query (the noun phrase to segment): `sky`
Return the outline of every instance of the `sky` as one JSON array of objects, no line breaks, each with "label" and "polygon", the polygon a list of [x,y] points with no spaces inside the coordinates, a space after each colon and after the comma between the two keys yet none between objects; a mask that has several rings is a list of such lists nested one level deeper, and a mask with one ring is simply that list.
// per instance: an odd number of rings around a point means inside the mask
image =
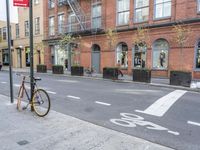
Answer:
[{"label": "sky", "polygon": [[[18,22],[18,18],[17,7],[14,7],[13,4],[13,0],[9,0],[10,4],[9,3],[10,7],[10,21],[13,23],[17,23]],[[6,0],[0,0],[0,20],[5,21],[6,21],[6,16],[7,18],[6,13]]]}]

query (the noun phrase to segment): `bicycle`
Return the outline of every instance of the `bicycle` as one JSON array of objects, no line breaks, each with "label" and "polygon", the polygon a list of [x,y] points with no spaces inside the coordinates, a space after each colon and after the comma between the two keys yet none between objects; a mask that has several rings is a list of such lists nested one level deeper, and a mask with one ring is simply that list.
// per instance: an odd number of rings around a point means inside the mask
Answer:
[{"label": "bicycle", "polygon": [[[26,88],[25,83],[31,83],[27,81],[26,82],[26,78],[30,78],[30,76],[26,76],[19,74],[16,75],[21,76],[22,76],[22,81],[19,89],[17,101],[17,108],[19,111],[27,109],[30,104],[32,109],[33,107],[33,111],[40,117],[43,117],[47,115],[50,109],[51,104],[50,102],[50,98],[48,94],[44,89],[40,89],[38,88],[36,83],[37,81],[41,81],[41,78],[38,78],[34,77],[33,79],[34,83],[34,92],[32,98],[32,100],[28,93]],[[25,106],[21,107],[21,102],[24,97],[24,93],[25,93],[28,101],[26,105]]]},{"label": "bicycle", "polygon": [[92,76],[95,72],[94,68],[89,68],[89,67],[85,69],[85,72],[87,75],[92,77]]}]

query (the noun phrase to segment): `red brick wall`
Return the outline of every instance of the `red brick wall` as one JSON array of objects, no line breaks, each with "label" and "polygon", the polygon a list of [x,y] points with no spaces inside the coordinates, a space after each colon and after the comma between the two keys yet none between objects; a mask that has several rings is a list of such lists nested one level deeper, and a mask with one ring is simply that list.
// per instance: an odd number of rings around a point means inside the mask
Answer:
[{"label": "red brick wall", "polygon": [[[115,49],[118,43],[125,42],[128,46],[128,69],[127,73],[131,74],[132,66],[132,42],[135,35],[135,31],[127,31],[118,33],[118,38],[116,43],[114,47],[110,48],[108,44],[107,39],[105,35],[90,36],[86,36],[82,37],[81,46],[81,64],[85,67],[91,67],[91,48],[93,44],[98,44],[101,48],[101,61],[100,66],[102,71],[104,67],[115,66],[116,62],[115,55]],[[152,51],[153,43],[158,39],[164,39],[168,41],[170,49],[169,50],[169,57],[168,70],[162,71],[154,70],[152,73],[153,76],[169,76],[170,70],[180,70],[180,49],[174,39],[174,33],[171,27],[164,27],[160,28],[150,29],[150,42],[148,46],[147,57],[147,68],[152,68]],[[200,16],[197,12],[197,0],[172,0],[172,16],[166,19],[158,20],[153,20],[154,14],[154,0],[150,0],[149,17],[149,21],[145,24],[158,24],[162,23],[194,18],[200,18]],[[120,27],[116,27],[116,0],[102,0],[102,16],[104,20],[105,26],[105,30],[109,28],[131,28],[136,26],[134,25],[139,25],[133,22],[134,12],[134,0],[130,0],[130,23],[126,26]],[[200,37],[200,23],[194,23],[190,25],[192,32],[189,40],[183,49],[183,61],[182,70],[193,71],[194,63],[194,55],[195,45],[197,41]],[[48,15],[55,15],[55,22],[57,19],[57,14],[60,12],[65,12],[67,18],[67,13],[70,9],[69,7],[65,6],[53,9],[48,11],[47,6],[44,6],[46,10],[46,20],[44,24],[46,30],[48,28]],[[81,5],[85,13],[87,14],[91,13],[91,3],[87,0],[81,0]],[[193,75],[194,78],[200,78],[200,72],[194,72]],[[46,63],[51,63],[48,58],[44,58]],[[46,49],[48,54],[50,49]],[[51,56],[47,54],[46,57]],[[48,37],[47,33],[45,37]]]}]

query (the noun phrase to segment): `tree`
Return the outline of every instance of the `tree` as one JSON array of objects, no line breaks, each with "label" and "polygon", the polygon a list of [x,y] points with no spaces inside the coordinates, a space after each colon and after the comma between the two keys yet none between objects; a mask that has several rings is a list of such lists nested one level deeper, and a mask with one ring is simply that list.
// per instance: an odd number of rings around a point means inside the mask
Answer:
[{"label": "tree", "polygon": [[115,30],[111,28],[110,28],[106,31],[106,35],[108,42],[108,44],[110,48],[111,50],[113,46],[114,47],[116,45],[117,39],[118,39],[116,30]]},{"label": "tree", "polygon": [[150,44],[150,42],[149,29],[145,28],[141,26],[138,26],[136,32],[136,36],[133,37],[133,44],[139,46],[137,47],[145,46],[146,44],[146,46]]},{"label": "tree", "polygon": [[[72,34],[66,34],[68,35],[64,35],[62,36],[60,42],[59,40],[59,45],[61,49],[62,50],[66,50],[66,48],[69,50],[71,46],[71,49],[72,47],[71,51],[68,51],[69,53],[69,61],[71,57],[73,62],[72,66],[73,65],[78,66],[80,65],[80,53],[81,41],[82,37],[80,35],[76,36],[70,35]],[[67,62],[70,63],[70,61]]]},{"label": "tree", "polygon": [[181,60],[179,65],[180,65],[181,70],[183,70],[183,59],[184,61],[183,49],[187,41],[188,43],[190,36],[191,32],[191,28],[190,27],[183,24],[178,24],[173,26],[173,30],[175,33],[174,37],[173,37],[175,42],[177,43],[180,49],[180,55],[181,59],[180,57]]}]

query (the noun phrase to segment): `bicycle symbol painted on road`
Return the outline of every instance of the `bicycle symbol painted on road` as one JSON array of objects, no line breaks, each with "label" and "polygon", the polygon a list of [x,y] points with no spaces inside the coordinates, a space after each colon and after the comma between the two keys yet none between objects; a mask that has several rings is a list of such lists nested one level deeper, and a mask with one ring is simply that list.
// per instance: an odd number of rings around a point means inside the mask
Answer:
[{"label": "bicycle symbol painted on road", "polygon": [[143,117],[133,114],[129,113],[120,113],[121,117],[121,119],[110,119],[111,122],[117,125],[125,127],[136,127],[137,125],[140,126],[146,127],[147,129],[161,131],[166,131],[171,134],[175,135],[179,135],[179,133],[178,132],[170,131],[169,129],[156,124],[148,121],[145,121]]}]

